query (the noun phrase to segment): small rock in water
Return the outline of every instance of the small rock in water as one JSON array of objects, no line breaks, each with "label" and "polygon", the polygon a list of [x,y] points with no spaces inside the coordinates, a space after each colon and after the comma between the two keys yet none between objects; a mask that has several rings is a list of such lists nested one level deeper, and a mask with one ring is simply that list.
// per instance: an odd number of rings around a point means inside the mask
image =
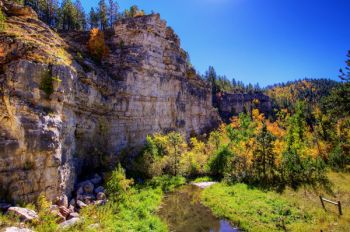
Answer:
[{"label": "small rock in water", "polygon": [[18,207],[10,207],[7,212],[9,213],[13,213],[18,216],[19,216],[20,220],[25,222],[27,221],[31,221],[39,218],[36,212],[32,210],[24,208]]}]

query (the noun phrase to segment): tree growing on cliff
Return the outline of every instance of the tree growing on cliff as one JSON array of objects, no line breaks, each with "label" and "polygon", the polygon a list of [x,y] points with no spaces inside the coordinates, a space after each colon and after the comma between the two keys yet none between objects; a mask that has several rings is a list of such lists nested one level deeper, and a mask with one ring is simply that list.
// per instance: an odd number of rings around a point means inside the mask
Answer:
[{"label": "tree growing on cliff", "polygon": [[100,24],[100,29],[102,30],[106,30],[107,28],[108,23],[107,10],[107,6],[105,0],[100,0],[98,4],[99,8],[98,9],[98,13]]},{"label": "tree growing on cliff", "polygon": [[119,6],[117,2],[112,0],[109,0],[108,14],[109,26],[110,27],[114,26],[113,25],[116,21],[118,16],[118,12]]},{"label": "tree growing on cliff", "polygon": [[4,30],[5,28],[5,21],[6,19],[4,13],[3,15],[1,8],[0,11],[0,32]]},{"label": "tree growing on cliff", "polygon": [[93,7],[91,7],[91,9],[89,13],[89,23],[90,29],[95,28],[99,27],[98,26],[98,15]]},{"label": "tree growing on cliff", "polygon": [[90,54],[94,59],[95,61],[100,62],[102,61],[103,57],[107,56],[109,52],[109,51],[105,43],[104,34],[104,33],[97,28],[93,28],[90,32],[90,37],[87,46]]},{"label": "tree growing on cliff", "polygon": [[76,29],[79,30],[86,30],[86,24],[87,24],[86,20],[86,16],[85,11],[80,0],[76,0],[75,4],[76,14],[77,19],[76,20]]}]

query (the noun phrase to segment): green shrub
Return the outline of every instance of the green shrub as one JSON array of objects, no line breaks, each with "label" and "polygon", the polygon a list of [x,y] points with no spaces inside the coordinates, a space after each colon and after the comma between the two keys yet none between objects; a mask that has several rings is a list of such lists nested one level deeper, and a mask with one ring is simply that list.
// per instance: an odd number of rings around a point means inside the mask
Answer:
[{"label": "green shrub", "polygon": [[234,155],[230,149],[229,150],[228,146],[224,146],[220,149],[219,149],[209,161],[209,168],[212,175],[218,178],[222,179],[228,169],[229,161]]},{"label": "green shrub", "polygon": [[5,29],[6,25],[5,21],[6,19],[6,18],[1,9],[0,10],[0,32],[1,32]]},{"label": "green shrub", "polygon": [[50,73],[50,71],[47,71],[42,77],[41,81],[40,86],[39,88],[45,92],[47,97],[51,97],[50,96],[54,91],[54,82],[56,82],[60,83],[62,80],[57,77],[52,77]]},{"label": "green shrub", "polygon": [[110,198],[115,199],[119,199],[124,197],[133,183],[133,179],[127,179],[125,173],[125,171],[119,163],[114,171],[113,171],[111,176],[109,180],[106,185],[107,193],[108,193]]}]

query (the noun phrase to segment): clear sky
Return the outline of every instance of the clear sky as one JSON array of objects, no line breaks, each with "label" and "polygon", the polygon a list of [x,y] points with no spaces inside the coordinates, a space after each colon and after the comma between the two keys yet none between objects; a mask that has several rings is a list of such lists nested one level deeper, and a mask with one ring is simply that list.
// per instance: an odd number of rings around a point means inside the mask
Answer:
[{"label": "clear sky", "polygon": [[[254,83],[259,82],[261,86],[307,77],[312,78],[325,78],[338,79],[339,69],[344,66],[347,51],[350,47],[350,0],[132,0],[119,0],[119,4],[123,10],[135,4],[147,12],[156,11],[162,16],[181,38],[182,47],[189,52],[193,64],[200,73],[204,73],[210,65],[214,66],[218,74],[225,75],[230,79],[234,77],[247,83]],[[82,0],[87,10],[92,6],[97,6],[98,0]]]}]

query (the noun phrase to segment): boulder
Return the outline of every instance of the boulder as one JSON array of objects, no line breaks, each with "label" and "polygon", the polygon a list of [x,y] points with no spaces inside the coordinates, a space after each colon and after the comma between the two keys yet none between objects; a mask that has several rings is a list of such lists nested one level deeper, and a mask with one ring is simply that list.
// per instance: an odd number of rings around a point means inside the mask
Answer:
[{"label": "boulder", "polygon": [[25,222],[34,220],[39,218],[37,213],[34,211],[29,209],[18,207],[10,207],[7,212],[10,213],[12,213],[20,218],[20,220]]},{"label": "boulder", "polygon": [[4,229],[3,232],[33,232],[35,231],[26,228],[12,227],[8,227]]},{"label": "boulder", "polygon": [[81,195],[84,194],[84,191],[82,187],[79,187],[77,191],[76,192],[77,195]]},{"label": "boulder", "polygon": [[59,228],[65,229],[69,228],[73,226],[79,222],[80,220],[80,218],[78,217],[74,217],[76,218],[73,218],[64,222],[59,225],[61,227]]},{"label": "boulder", "polygon": [[9,208],[11,207],[11,204],[7,203],[0,203],[0,212],[6,212],[8,209]]},{"label": "boulder", "polygon": [[76,205],[76,201],[77,200],[73,199],[69,202],[69,208],[71,206],[75,207]]},{"label": "boulder", "polygon": [[96,200],[98,201],[94,201],[94,205],[103,205],[107,202],[104,200]]},{"label": "boulder", "polygon": [[70,213],[76,212],[75,211],[75,206],[71,205],[70,205],[68,209],[69,209]]},{"label": "boulder", "polygon": [[70,213],[67,219],[69,220],[73,218],[79,218],[79,213],[73,212],[74,213]]},{"label": "boulder", "polygon": [[102,181],[102,177],[101,177],[97,174],[96,174],[93,176],[95,177],[90,180],[94,185],[97,185],[101,183]]},{"label": "boulder", "polygon": [[6,10],[5,10],[7,15],[11,16],[15,16],[26,17],[37,19],[38,17],[36,12],[30,7],[24,6],[11,2],[4,2],[4,3]]},{"label": "boulder", "polygon": [[68,206],[68,197],[64,194],[56,198],[56,202],[55,200],[56,205],[61,206],[63,206],[67,208]]},{"label": "boulder", "polygon": [[60,206],[59,209],[60,214],[65,218],[67,218],[71,212],[70,211],[67,207],[63,206]]},{"label": "boulder", "polygon": [[101,192],[105,192],[105,190],[102,186],[98,186],[100,187],[95,188],[94,192],[97,194],[97,193]]},{"label": "boulder", "polygon": [[96,199],[99,200],[106,200],[106,196],[105,193],[101,192],[99,192],[98,194],[97,192]]},{"label": "boulder", "polygon": [[92,194],[94,190],[94,186],[92,182],[90,181],[85,181],[80,184],[80,185],[83,189],[85,193],[90,194]]},{"label": "boulder", "polygon": [[77,200],[77,204],[80,209],[86,207],[87,205],[83,202],[79,200]]},{"label": "boulder", "polygon": [[66,220],[66,217],[61,214],[59,206],[55,205],[51,205],[50,208],[50,212],[58,217],[57,223],[60,223]]}]

